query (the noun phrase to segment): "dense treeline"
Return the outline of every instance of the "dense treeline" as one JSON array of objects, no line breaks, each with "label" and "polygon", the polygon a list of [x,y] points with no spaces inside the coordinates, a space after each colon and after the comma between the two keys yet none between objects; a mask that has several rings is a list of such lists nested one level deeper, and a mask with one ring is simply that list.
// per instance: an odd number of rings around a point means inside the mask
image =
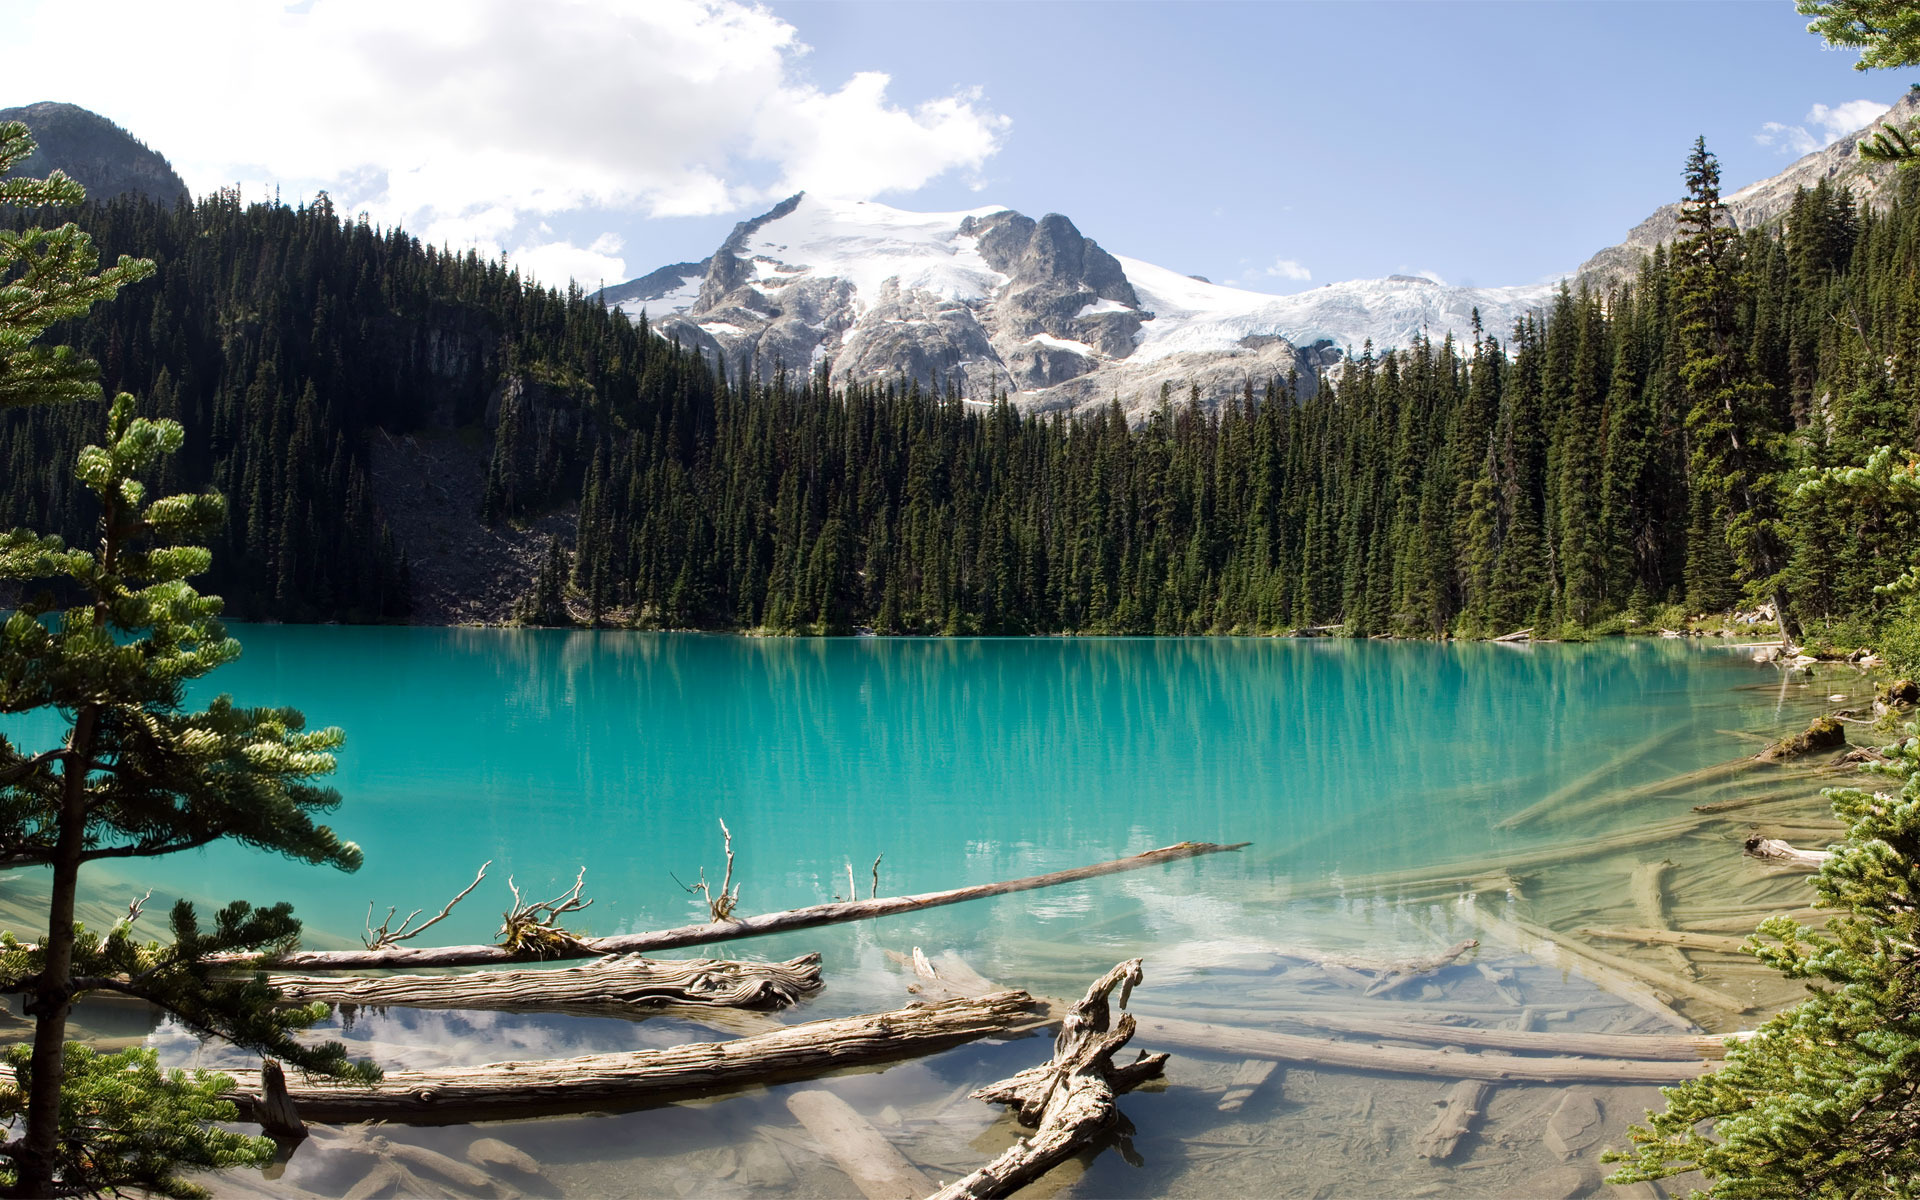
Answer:
[{"label": "dense treeline", "polygon": [[[503,266],[339,220],[328,206],[241,205],[226,195],[168,212],[126,200],[83,215],[106,249],[154,256],[159,276],[98,310],[74,336],[103,362],[108,389],[127,389],[192,431],[172,486],[214,485],[233,502],[219,587],[244,615],[381,620],[405,614],[407,565],[373,507],[367,465],[376,439],[428,426],[487,430],[486,490],[475,519],[514,521],[579,501],[576,553],[551,546],[520,610],[524,619],[613,621],[655,627],[951,633],[1274,631],[1336,624],[1357,635],[1593,628],[1781,596],[1803,622],[1872,612],[1877,585],[1906,567],[1914,521],[1900,509],[1796,484],[1811,468],[1863,462],[1876,446],[1914,448],[1920,318],[1920,190],[1911,185],[1884,217],[1825,185],[1798,198],[1783,231],[1730,232],[1719,220],[1712,158],[1696,147],[1684,237],[1617,289],[1564,291],[1549,311],[1506,329],[1378,354],[1367,348],[1307,400],[1295,380],[1273,380],[1224,398],[1168,395],[1132,426],[1117,404],[1078,418],[1038,417],[892,380],[833,386],[824,375],[759,380],[653,336],[580,295],[533,288]],[[67,410],[14,416],[0,427],[0,527],[28,518],[75,529],[84,515],[62,465],[99,415]]]},{"label": "dense treeline", "polygon": [[[187,427],[188,445],[167,467],[164,489],[215,487],[228,498],[231,513],[208,588],[223,594],[233,615],[293,619],[393,620],[407,613],[408,567],[375,506],[369,471],[373,439],[426,426],[478,426],[507,374],[578,400],[572,439],[646,388],[673,390],[647,363],[650,338],[581,297],[530,286],[502,263],[437,251],[401,233],[340,221],[324,196],[311,206],[243,205],[230,193],[169,210],[131,196],[70,215],[94,236],[107,259],[125,252],[156,260],[156,275],[48,338],[78,344],[100,362],[106,393],[133,392],[144,414],[175,418]],[[26,523],[76,536],[89,527],[93,512],[69,469],[77,447],[100,438],[104,410],[83,404],[0,414],[0,529]],[[521,508],[576,493],[580,478],[551,464],[581,458],[552,415],[526,436],[527,474],[544,469],[545,491],[522,484]],[[6,220],[16,228],[46,223],[50,213],[13,213]]]}]

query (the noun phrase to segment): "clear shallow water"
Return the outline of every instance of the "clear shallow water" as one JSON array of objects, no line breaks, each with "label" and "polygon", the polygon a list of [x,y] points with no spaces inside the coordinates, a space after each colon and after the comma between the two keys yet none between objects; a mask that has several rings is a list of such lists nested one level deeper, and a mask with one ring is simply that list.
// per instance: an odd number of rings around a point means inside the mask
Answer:
[{"label": "clear shallow water", "polygon": [[[564,892],[582,864],[594,904],[574,927],[594,934],[662,927],[703,915],[673,880],[720,876],[719,818],[733,829],[743,912],[773,911],[844,894],[849,860],[862,896],[879,853],[883,895],[1010,878],[1188,840],[1251,841],[1247,850],[1055,889],[705,951],[758,958],[821,950],[829,988],[794,1019],[897,1006],[906,995],[885,950],[953,949],[998,981],[1067,993],[1128,953],[1147,955],[1148,998],[1206,1017],[1209,1006],[1243,1006],[1261,943],[1424,951],[1458,936],[1442,907],[1329,891],[1328,884],[1367,873],[1536,850],[1676,812],[1673,798],[1649,798],[1577,823],[1497,830],[1500,820],[1636,749],[1597,783],[1628,786],[1753,751],[1726,731],[1791,727],[1856,679],[1793,687],[1720,646],[1669,640],[1531,647],[1276,640],[767,640],[681,635],[289,626],[237,628],[247,653],[207,683],[245,703],[289,703],[349,734],[336,782],[345,799],[332,824],[366,849],[365,869],[351,876],[223,846],[93,878],[103,902],[149,886],[205,902],[294,900],[314,945],[352,944],[370,902],[433,911],[491,858],[490,877],[429,941],[491,940],[511,873],[525,892]],[[362,1019],[348,1034],[391,1066],[578,1053],[713,1036],[662,1022],[399,1012]],[[872,1110],[912,1108],[1045,1057],[1028,1042],[968,1050],[834,1085]],[[1176,1167],[1209,1147],[1162,1145],[1156,1170],[1134,1174],[1114,1155],[1094,1167],[1099,1190],[1178,1191],[1206,1174]],[[1212,1099],[1175,1100],[1210,1077],[1203,1062],[1172,1094],[1127,1105],[1161,1129],[1213,1130]],[[542,1144],[569,1144],[585,1164],[633,1155],[547,1121]],[[747,1133],[785,1112],[765,1097],[728,1101]],[[672,1127],[677,1108],[616,1119],[658,1134]],[[1377,1119],[1329,1126],[1358,1154]],[[1227,1155],[1266,1171],[1289,1161],[1278,1151]],[[162,1034],[175,1054],[201,1062],[222,1058]],[[1544,1004],[1572,1000],[1543,978]],[[568,1186],[607,1191],[613,1174]],[[53,727],[16,723],[21,742]],[[1244,1128],[1275,1130],[1272,1110]]]},{"label": "clear shallow water", "polygon": [[[366,849],[366,867],[352,876],[226,846],[152,862],[125,876],[200,899],[292,900],[317,935],[356,935],[368,902],[435,909],[490,858],[490,880],[435,933],[458,941],[490,939],[509,873],[524,889],[564,890],[582,864],[595,905],[583,921],[594,933],[660,927],[700,912],[673,882],[721,865],[719,818],[733,830],[745,912],[830,900],[851,861],[863,896],[879,853],[883,892],[902,893],[1019,876],[1186,840],[1252,841],[1248,850],[1151,876],[1199,905],[1277,882],[1391,869],[1541,843],[1552,831],[1498,832],[1497,821],[1661,729],[1682,728],[1643,775],[1725,759],[1741,747],[1715,730],[1770,724],[1778,697],[1733,688],[1772,681],[1735,653],[1673,641],[1525,647],[1296,640],[785,640],[609,633],[270,626],[238,628],[246,654],[202,685],[248,703],[288,703],[348,733],[335,783],[346,800],[330,821]],[[995,915],[1039,910],[1034,932],[1138,886],[1145,877],[1122,878],[945,913],[959,930]]]}]

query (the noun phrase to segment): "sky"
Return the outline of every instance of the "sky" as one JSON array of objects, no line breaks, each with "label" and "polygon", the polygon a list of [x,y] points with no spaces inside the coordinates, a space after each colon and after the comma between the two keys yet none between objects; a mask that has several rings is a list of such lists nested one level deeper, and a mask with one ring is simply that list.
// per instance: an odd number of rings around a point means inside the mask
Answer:
[{"label": "sky", "polygon": [[325,189],[337,207],[439,244],[504,256],[546,283],[611,284],[712,252],[733,226],[801,188],[928,212],[1007,206],[1034,216],[1059,211],[1107,249],[1219,282],[1279,293],[1399,272],[1483,287],[1558,278],[1679,193],[1682,162],[1697,135],[1719,156],[1729,192],[1868,122],[1920,73],[1854,71],[1855,52],[1824,47],[1787,0],[1378,0],[1208,3],[886,0],[743,3],[738,0],[95,0],[2,0],[11,42],[0,107],[62,99],[104,114],[168,157],[197,195],[222,186],[298,204]]}]

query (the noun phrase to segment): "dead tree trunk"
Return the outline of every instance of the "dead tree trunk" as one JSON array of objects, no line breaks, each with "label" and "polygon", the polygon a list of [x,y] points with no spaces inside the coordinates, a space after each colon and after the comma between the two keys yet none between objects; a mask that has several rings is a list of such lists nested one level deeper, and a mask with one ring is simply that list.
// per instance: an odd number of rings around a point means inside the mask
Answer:
[{"label": "dead tree trunk", "polygon": [[1746,855],[1770,864],[1798,870],[1819,871],[1831,856],[1831,852],[1800,849],[1783,840],[1757,836],[1747,838],[1742,849]]},{"label": "dead tree trunk", "polygon": [[1143,1054],[1131,1064],[1115,1067],[1113,1057],[1134,1035],[1133,1015],[1123,1012],[1113,1021],[1107,998],[1116,987],[1120,989],[1119,1005],[1123,1010],[1132,988],[1141,980],[1141,960],[1136,958],[1119,965],[1097,981],[1065,1015],[1051,1061],[972,1093],[975,1098],[1016,1106],[1021,1123],[1039,1126],[1033,1137],[1022,1139],[989,1164],[933,1194],[930,1200],[991,1200],[1017,1191],[1125,1120],[1115,1105],[1116,1097],[1163,1073],[1167,1054]]},{"label": "dead tree trunk", "polygon": [[1452,1156],[1461,1138],[1471,1131],[1473,1121],[1483,1113],[1486,1098],[1492,1090],[1489,1084],[1476,1080],[1462,1080],[1450,1090],[1445,1107],[1416,1142],[1415,1153],[1434,1163],[1442,1162]]},{"label": "dead tree trunk", "polygon": [[297,951],[264,961],[254,956],[237,956],[215,961],[307,970],[375,969],[474,966],[628,953],[648,953],[916,911],[948,904],[1054,886],[1240,848],[1248,845],[1183,842],[1125,858],[1013,880],[913,895],[824,904],[750,917],[712,922],[653,932],[572,939],[565,948],[550,948],[543,954],[532,948],[516,951],[493,945],[435,947],[389,946],[376,950]]},{"label": "dead tree trunk", "polygon": [[582,1013],[673,1005],[775,1010],[788,1007],[822,988],[819,954],[809,954],[781,963],[751,963],[704,959],[655,961],[635,954],[606,957],[568,968],[481,972],[465,974],[350,977],[271,975],[267,981],[289,1001],[303,1003],[318,1001],[374,1007],[415,1007]]},{"label": "dead tree trunk", "polygon": [[[975,999],[954,999],[873,1014],[798,1024],[734,1041],[687,1044],[667,1049],[593,1055],[570,1059],[506,1062],[433,1071],[394,1071],[372,1086],[314,1077],[289,1082],[288,1092],[302,1115],[311,1120],[432,1124],[537,1113],[584,1112],[616,1105],[635,1105],[787,1080],[815,1077],[849,1067],[914,1057],[989,1035],[1003,1035],[1033,1023],[1042,1007],[1024,992],[1006,991]],[[260,1072],[229,1071],[236,1083],[229,1096],[249,1119],[258,1120],[264,1098]]]}]

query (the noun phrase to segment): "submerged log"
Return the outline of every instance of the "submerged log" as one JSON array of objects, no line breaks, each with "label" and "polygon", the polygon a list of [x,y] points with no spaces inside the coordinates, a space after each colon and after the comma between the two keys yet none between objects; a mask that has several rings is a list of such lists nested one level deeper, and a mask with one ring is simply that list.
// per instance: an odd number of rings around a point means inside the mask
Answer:
[{"label": "submerged log", "polygon": [[814,1089],[795,1093],[787,1099],[787,1107],[860,1191],[865,1200],[915,1200],[939,1186],[911,1162],[867,1120],[838,1096],[823,1090]]},{"label": "submerged log", "polygon": [[1817,851],[1798,848],[1783,840],[1756,835],[1748,838],[1743,845],[1743,854],[1770,864],[1798,870],[1819,871],[1832,856],[1832,851]]},{"label": "submerged log", "polygon": [[1415,1152],[1433,1163],[1443,1162],[1452,1156],[1461,1138],[1471,1131],[1472,1123],[1484,1110],[1484,1103],[1492,1088],[1485,1081],[1462,1080],[1449,1093],[1444,1109],[1416,1141]]},{"label": "submerged log", "polygon": [[1584,937],[1633,942],[1650,945],[1662,945],[1727,954],[1744,954],[1745,939],[1687,930],[1676,930],[1659,928],[1613,927],[1582,927],[1574,931]]},{"label": "submerged log", "polygon": [[1577,966],[1592,983],[1676,1027],[1691,1032],[1699,1032],[1698,1025],[1671,1007],[1671,995],[1659,993],[1636,973],[1626,973],[1579,953],[1563,942],[1497,916],[1475,903],[1463,903],[1457,908],[1464,919],[1511,946],[1556,967]]},{"label": "submerged log", "polygon": [[[308,1119],[432,1124],[542,1112],[581,1112],[618,1105],[634,1105],[820,1075],[849,1067],[914,1057],[985,1036],[1004,1034],[1033,1025],[1039,1005],[1025,992],[1008,991],[974,999],[954,999],[879,1013],[798,1024],[738,1040],[564,1059],[505,1062],[433,1071],[392,1071],[372,1086],[314,1077],[288,1083],[292,1099]],[[260,1072],[230,1071],[236,1083],[229,1096],[248,1119],[256,1119],[263,1099]]]},{"label": "submerged log", "polygon": [[1503,1029],[1332,1012],[1301,1010],[1272,1010],[1271,1019],[1276,1022],[1388,1039],[1517,1053],[1558,1054],[1606,1058],[1683,1061],[1724,1057],[1727,1034],[1631,1034]]},{"label": "submerged log", "polygon": [[[1664,884],[1665,876],[1672,863],[1664,860],[1640,864],[1633,872],[1630,887],[1635,909],[1647,926],[1659,928],[1668,924]],[[1660,945],[1669,965],[1683,977],[1696,977],[1699,971],[1676,944],[1666,943]]]},{"label": "submerged log", "polygon": [[[780,912],[651,932],[575,939],[572,945],[546,955],[546,959],[583,958],[622,953],[646,953],[873,918],[1063,884],[1241,848],[1248,845],[1184,842],[1120,859],[1012,880],[912,895],[823,904]],[[539,961],[537,949],[514,951],[493,945],[426,947],[399,945],[370,950],[295,951],[263,961],[257,956],[230,956],[217,962],[312,970],[470,966]]]},{"label": "submerged log", "polygon": [[1353,876],[1326,885],[1292,891],[1289,898],[1296,899],[1399,888],[1410,889],[1469,883],[1604,856],[1615,852],[1665,842],[1688,834],[1715,820],[1710,814],[1692,814],[1642,825],[1614,834],[1525,852],[1498,855],[1410,869]]},{"label": "submerged log", "polygon": [[1250,1058],[1242,1062],[1235,1070],[1217,1106],[1218,1112],[1238,1112],[1247,1100],[1280,1068],[1275,1061],[1257,1058]]},{"label": "submerged log", "polygon": [[1112,1058],[1134,1036],[1135,1018],[1124,1011],[1114,1020],[1107,999],[1116,988],[1120,991],[1118,1004],[1123,1010],[1132,989],[1142,979],[1142,960],[1135,958],[1117,966],[1090,987],[1084,998],[1066,1011],[1051,1060],[972,1093],[975,1098],[1014,1106],[1021,1122],[1038,1128],[985,1166],[933,1194],[930,1200],[987,1200],[1012,1194],[1125,1121],[1115,1105],[1116,1097],[1163,1073],[1167,1054],[1143,1054],[1132,1063],[1116,1067]]},{"label": "submerged log", "polygon": [[1393,1047],[1142,1014],[1137,1023],[1142,1042],[1213,1055],[1228,1053],[1317,1067],[1457,1079],[1550,1083],[1579,1082],[1672,1084],[1707,1072],[1705,1061],[1660,1061],[1484,1053],[1455,1050]]},{"label": "submerged log", "polygon": [[304,1003],[316,1001],[372,1007],[406,1007],[590,1013],[616,1009],[674,1006],[730,1007],[766,1011],[788,1007],[822,989],[819,954],[808,954],[780,963],[752,963],[705,959],[655,960],[634,954],[611,956],[568,968],[499,971],[452,975],[406,975],[357,978],[349,977],[270,975],[267,981],[289,1001]]},{"label": "submerged log", "polygon": [[1625,767],[1643,760],[1684,732],[1687,726],[1675,724],[1620,752],[1586,773],[1556,789],[1537,802],[1497,823],[1494,828],[1503,830],[1518,828],[1544,816],[1552,815],[1572,798],[1582,795],[1596,784]]},{"label": "submerged log", "polygon": [[1626,976],[1638,978],[1660,991],[1687,998],[1738,1013],[1753,1012],[1754,1006],[1717,989],[1674,975],[1659,968],[1583,944],[1515,916],[1510,922],[1516,929],[1544,943],[1549,942],[1559,945],[1567,954],[1579,960],[1588,972],[1607,969]]}]

